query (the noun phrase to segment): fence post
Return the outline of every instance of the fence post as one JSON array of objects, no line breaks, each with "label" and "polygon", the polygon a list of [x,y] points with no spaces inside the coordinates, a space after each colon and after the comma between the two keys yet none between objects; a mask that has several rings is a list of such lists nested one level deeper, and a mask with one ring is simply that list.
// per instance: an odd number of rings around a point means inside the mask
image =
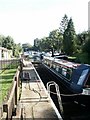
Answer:
[{"label": "fence post", "polygon": [[7,104],[3,104],[3,113],[7,113],[5,116],[2,117],[6,117],[3,119],[7,119],[8,118],[8,105]]},{"label": "fence post", "polygon": [[23,59],[20,59],[20,72],[22,72],[23,66]]},{"label": "fence post", "polygon": [[1,118],[3,114],[3,109],[1,104],[0,109],[0,120],[1,120]]},{"label": "fence post", "polygon": [[17,83],[17,77],[15,76],[16,85],[15,90],[15,105],[17,105],[17,86],[18,88]]}]

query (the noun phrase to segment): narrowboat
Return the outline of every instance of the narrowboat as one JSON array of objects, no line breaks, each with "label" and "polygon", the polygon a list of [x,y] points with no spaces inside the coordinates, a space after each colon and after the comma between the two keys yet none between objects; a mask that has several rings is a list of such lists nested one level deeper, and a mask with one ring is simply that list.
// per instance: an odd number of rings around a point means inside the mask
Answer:
[{"label": "narrowboat", "polygon": [[45,57],[43,63],[47,68],[48,66],[48,69],[55,73],[55,74],[61,78],[60,81],[61,82],[64,84],[71,93],[67,93],[70,94],[65,96],[64,94],[64,97],[72,97],[74,98],[74,102],[75,101],[82,104],[86,106],[87,104],[87,106],[90,105],[89,101],[90,99],[90,65],[86,64],[79,64],[71,62],[69,62],[65,60],[60,59],[56,59],[49,57]]}]

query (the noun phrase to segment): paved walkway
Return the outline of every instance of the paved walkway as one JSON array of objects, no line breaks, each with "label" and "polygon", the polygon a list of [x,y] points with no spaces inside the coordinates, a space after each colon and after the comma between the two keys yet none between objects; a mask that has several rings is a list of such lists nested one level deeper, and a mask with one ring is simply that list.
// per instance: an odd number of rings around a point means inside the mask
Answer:
[{"label": "paved walkway", "polygon": [[58,111],[53,102],[49,96],[44,86],[44,85],[39,77],[36,72],[35,68],[31,65],[29,66],[31,67],[24,67],[23,70],[23,74],[24,80],[22,82],[22,91],[20,100],[18,105],[17,114],[16,118],[29,118],[30,120],[34,120],[38,118],[38,119],[43,118],[43,120],[58,120],[58,119],[62,120],[61,116]]}]

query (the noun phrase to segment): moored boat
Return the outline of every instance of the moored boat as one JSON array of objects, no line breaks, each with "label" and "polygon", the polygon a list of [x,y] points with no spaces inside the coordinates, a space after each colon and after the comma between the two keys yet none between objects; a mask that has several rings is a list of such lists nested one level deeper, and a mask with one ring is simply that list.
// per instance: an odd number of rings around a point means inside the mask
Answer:
[{"label": "moored boat", "polygon": [[61,78],[60,81],[61,82],[64,84],[71,93],[70,95],[70,92],[68,96],[67,94],[66,96],[75,98],[74,100],[80,103],[88,106],[89,105],[90,105],[89,101],[90,99],[90,65],[86,64],[78,64],[71,62],[65,61],[67,60],[57,59],[56,60],[54,59],[49,57],[45,57],[47,58],[44,58],[44,63],[42,63],[58,76]]}]

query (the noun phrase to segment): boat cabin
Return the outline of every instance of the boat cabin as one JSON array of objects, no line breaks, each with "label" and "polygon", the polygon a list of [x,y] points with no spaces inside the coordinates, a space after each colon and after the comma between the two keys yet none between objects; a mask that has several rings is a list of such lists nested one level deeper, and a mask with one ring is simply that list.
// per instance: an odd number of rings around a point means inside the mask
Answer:
[{"label": "boat cabin", "polygon": [[82,64],[79,66],[74,70],[73,71],[71,76],[71,80],[70,89],[75,93],[82,93],[83,92],[83,88],[85,88],[90,87],[90,65]]}]

